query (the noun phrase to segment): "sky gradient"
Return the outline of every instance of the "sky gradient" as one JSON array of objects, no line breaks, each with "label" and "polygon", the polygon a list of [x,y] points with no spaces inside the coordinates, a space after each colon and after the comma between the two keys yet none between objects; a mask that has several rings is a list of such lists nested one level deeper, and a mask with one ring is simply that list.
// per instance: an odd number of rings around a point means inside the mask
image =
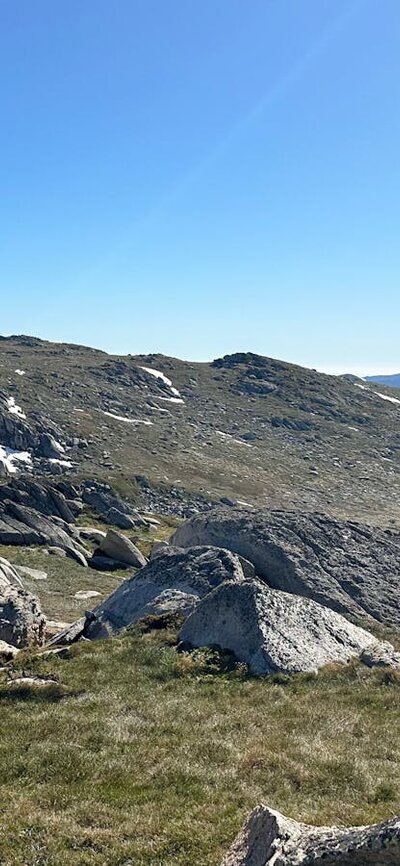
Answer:
[{"label": "sky gradient", "polygon": [[1,304],[0,334],[29,333],[46,338],[97,346],[116,353],[158,352],[203,361],[232,351],[249,350],[329,371],[365,373],[400,372],[400,169],[400,5],[398,0],[209,0],[34,0],[0,0],[0,282]]}]

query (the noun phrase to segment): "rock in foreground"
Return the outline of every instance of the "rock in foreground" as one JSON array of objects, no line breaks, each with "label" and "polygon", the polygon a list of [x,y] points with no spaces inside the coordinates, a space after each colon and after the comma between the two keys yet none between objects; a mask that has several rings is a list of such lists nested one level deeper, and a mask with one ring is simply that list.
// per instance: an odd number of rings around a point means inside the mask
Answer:
[{"label": "rock in foreground", "polygon": [[24,590],[15,586],[10,585],[1,588],[0,595],[0,640],[20,649],[29,645],[43,645],[45,638],[45,627],[46,621],[41,611],[40,604],[36,597]]},{"label": "rock in foreground", "polygon": [[288,818],[262,804],[252,812],[221,866],[284,866],[397,866],[400,862],[400,819],[396,818],[376,825],[352,828],[316,827],[303,824]]},{"label": "rock in foreground", "polygon": [[199,600],[217,586],[227,581],[244,581],[243,569],[238,557],[228,551],[211,548],[202,547],[182,551],[175,548],[166,548],[135,576],[123,581],[111,595],[102,602],[82,621],[61,634],[55,639],[55,643],[72,642],[83,636],[92,639],[108,637],[149,615],[162,615],[175,613],[186,617]]},{"label": "rock in foreground", "polygon": [[[164,608],[166,600],[169,613],[189,610],[194,596],[196,601],[225,581],[240,581],[244,579],[242,568],[237,557],[229,552],[213,548],[198,548],[182,551],[171,548],[167,549],[148,564],[136,577],[123,581],[117,589],[93,611],[93,621],[86,626],[85,635],[90,638],[106,637],[134,623],[150,613],[156,613],[157,608]],[[175,590],[166,596],[167,590]]]},{"label": "rock in foreground", "polygon": [[232,651],[239,660],[248,664],[251,672],[258,675],[279,672],[291,673],[313,671],[328,663],[345,663],[365,649],[380,644],[370,633],[352,624],[339,614],[311,600],[270,589],[258,580],[245,580],[240,583],[225,583],[203,598],[182,626],[179,639],[193,647],[217,645],[223,649]]},{"label": "rock in foreground", "polygon": [[208,544],[226,548],[245,557],[253,563],[257,574],[271,587],[312,599],[347,616],[355,617],[368,616],[391,625],[400,625],[400,599],[398,591],[400,579],[400,537],[398,533],[348,521],[339,521],[322,514],[279,511],[254,512],[240,509],[221,510],[196,516],[178,528],[173,537],[172,543],[185,548],[194,545]]}]

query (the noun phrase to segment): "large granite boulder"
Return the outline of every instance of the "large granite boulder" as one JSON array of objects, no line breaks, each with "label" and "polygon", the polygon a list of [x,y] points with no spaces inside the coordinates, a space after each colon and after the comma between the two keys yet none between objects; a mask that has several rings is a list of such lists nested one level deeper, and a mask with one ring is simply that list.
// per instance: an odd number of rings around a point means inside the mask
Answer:
[{"label": "large granite boulder", "polygon": [[202,599],[184,623],[180,632],[180,640],[193,647],[216,645],[233,652],[240,661],[247,663],[251,672],[258,675],[277,672],[292,673],[314,671],[328,663],[345,663],[368,647],[379,643],[369,632],[354,625],[338,613],[311,600],[269,588],[259,580],[246,580],[238,583],[224,583]]},{"label": "large granite boulder", "polygon": [[[185,551],[169,548],[162,552],[135,576],[122,582],[113,593],[88,614],[78,631],[73,625],[73,641],[82,636],[92,639],[107,637],[118,632],[148,615],[162,615],[176,613],[186,617],[200,599],[223,582],[244,580],[243,571],[238,557],[228,551],[212,548],[201,547]],[[70,638],[68,633],[63,633],[57,642],[69,642]]]},{"label": "large granite boulder", "polygon": [[255,808],[220,866],[397,866],[400,862],[400,818],[394,818],[380,824],[362,827],[318,827],[302,824],[288,818],[264,805]]},{"label": "large granite boulder", "polygon": [[0,587],[0,640],[19,648],[25,647],[29,645],[43,645],[45,638],[45,627],[46,621],[41,611],[40,604],[37,598],[21,588],[10,585]]},{"label": "large granite boulder", "polygon": [[240,509],[221,509],[210,513],[197,515],[178,528],[173,536],[172,543],[182,547],[205,544],[220,546],[242,555],[253,563],[257,574],[271,587],[313,599],[352,618],[369,617],[391,625],[400,625],[400,537],[398,533],[348,521],[336,520],[321,514],[279,511],[256,512]]}]

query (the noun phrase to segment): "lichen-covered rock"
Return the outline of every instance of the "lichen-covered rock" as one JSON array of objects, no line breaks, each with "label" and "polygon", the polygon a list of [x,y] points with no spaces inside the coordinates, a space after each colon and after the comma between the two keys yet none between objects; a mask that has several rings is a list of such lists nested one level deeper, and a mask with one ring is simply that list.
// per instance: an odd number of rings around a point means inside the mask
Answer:
[{"label": "lichen-covered rock", "polygon": [[273,588],[310,598],[347,616],[354,617],[371,617],[391,625],[400,624],[400,534],[353,522],[336,520],[323,514],[282,511],[258,512],[231,508],[195,516],[177,529],[172,539],[173,544],[186,548],[194,545],[209,544],[226,548],[248,559],[254,564],[257,575]]},{"label": "lichen-covered rock", "polygon": [[302,824],[288,818],[264,805],[260,805],[251,814],[220,866],[397,866],[400,862],[400,819],[396,818],[376,825],[349,828],[319,827]]},{"label": "lichen-covered rock", "polygon": [[233,652],[240,661],[247,663],[253,674],[266,674],[280,671],[287,673],[314,671],[328,663],[344,663],[361,653],[364,648],[379,643],[370,633],[350,623],[341,615],[311,600],[269,588],[259,581],[245,580],[238,583],[224,583],[202,599],[184,623],[180,632],[180,640],[195,647],[216,645]]},{"label": "lichen-covered rock", "polygon": [[400,652],[396,652],[390,642],[385,641],[383,642],[376,642],[367,646],[362,652],[360,657],[361,661],[369,667],[389,667],[400,670]]},{"label": "lichen-covered rock", "polygon": [[40,604],[37,598],[26,591],[15,586],[10,585],[0,589],[0,640],[19,648],[31,645],[43,645],[45,638],[45,627],[46,621],[41,611]]}]

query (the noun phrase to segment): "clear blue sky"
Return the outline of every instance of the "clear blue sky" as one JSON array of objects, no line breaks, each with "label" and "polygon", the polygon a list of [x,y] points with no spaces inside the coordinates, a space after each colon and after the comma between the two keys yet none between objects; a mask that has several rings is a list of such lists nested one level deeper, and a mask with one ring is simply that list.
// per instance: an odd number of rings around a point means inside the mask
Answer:
[{"label": "clear blue sky", "polygon": [[0,278],[1,306],[0,333],[33,333],[45,338],[90,344],[116,352],[160,352],[199,360],[246,349],[324,369],[373,372],[400,371],[400,96],[400,0],[112,0],[0,0]]}]

